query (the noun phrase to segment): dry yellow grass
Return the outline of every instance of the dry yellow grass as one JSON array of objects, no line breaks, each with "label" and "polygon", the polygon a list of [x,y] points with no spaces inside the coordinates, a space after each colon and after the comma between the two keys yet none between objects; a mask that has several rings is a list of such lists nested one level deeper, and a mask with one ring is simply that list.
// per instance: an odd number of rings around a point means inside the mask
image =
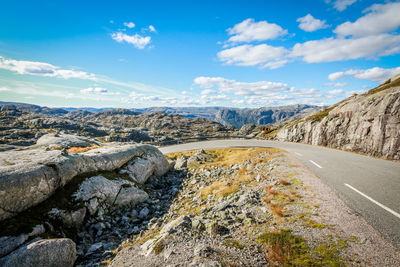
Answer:
[{"label": "dry yellow grass", "polygon": [[285,186],[290,184],[290,182],[284,179],[280,179],[279,183],[281,183],[279,184]]},{"label": "dry yellow grass", "polygon": [[267,196],[264,200],[264,201],[267,205],[270,204],[273,197],[273,195],[271,195]]},{"label": "dry yellow grass", "polygon": [[272,189],[272,186],[270,185],[266,186],[265,188],[269,195],[278,195],[279,193],[276,189]]},{"label": "dry yellow grass", "polygon": [[80,153],[88,151],[94,149],[101,147],[99,146],[93,146],[91,147],[72,147],[66,150],[69,152],[74,153]]},{"label": "dry yellow grass", "polygon": [[[280,149],[272,148],[229,148],[227,149],[218,149],[206,150],[206,152],[216,156],[212,158],[212,162],[203,163],[195,168],[201,167],[207,169],[213,166],[217,166],[230,167],[236,164],[241,164],[250,159],[255,158],[253,162],[253,166],[263,162],[265,162],[273,157],[280,155],[281,151]],[[223,197],[239,192],[241,184],[249,184],[255,180],[251,170],[241,167],[230,177],[229,181],[223,180],[218,180],[207,186],[199,190],[200,196],[204,201],[211,193],[218,198]],[[184,155],[189,157],[199,152],[197,151],[190,151],[175,153],[171,153],[166,155],[168,159],[176,159]],[[278,192],[274,193],[278,195]]]},{"label": "dry yellow grass", "polygon": [[213,194],[217,196],[217,198],[223,197],[235,193],[239,190],[239,186],[236,184],[229,184],[228,182],[224,181],[217,181],[204,188],[200,189],[200,195],[203,200],[204,200],[209,196],[207,195]]},{"label": "dry yellow grass", "polygon": [[282,218],[280,217],[284,217],[284,213],[283,211],[284,205],[280,204],[272,204],[272,203],[268,206],[270,206],[270,209],[273,214],[277,217]]}]

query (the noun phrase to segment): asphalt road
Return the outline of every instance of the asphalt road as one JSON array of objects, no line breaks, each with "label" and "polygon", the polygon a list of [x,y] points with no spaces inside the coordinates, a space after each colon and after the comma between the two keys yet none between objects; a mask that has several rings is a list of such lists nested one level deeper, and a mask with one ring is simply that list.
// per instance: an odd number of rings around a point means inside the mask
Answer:
[{"label": "asphalt road", "polygon": [[180,152],[188,150],[233,147],[271,147],[284,149],[290,153],[305,165],[325,183],[334,190],[341,199],[354,211],[359,214],[388,240],[392,242],[396,247],[400,249],[400,163],[373,158],[353,153],[332,149],[317,146],[295,143],[258,140],[214,140],[169,146],[159,148],[164,153]]}]

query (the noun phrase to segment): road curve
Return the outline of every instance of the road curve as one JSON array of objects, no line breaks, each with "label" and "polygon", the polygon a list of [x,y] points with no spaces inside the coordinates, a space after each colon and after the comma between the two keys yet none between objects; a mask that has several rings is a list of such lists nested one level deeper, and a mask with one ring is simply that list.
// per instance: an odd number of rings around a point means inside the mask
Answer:
[{"label": "road curve", "polygon": [[247,140],[241,140],[219,140],[198,142],[175,145],[158,148],[164,153],[179,152],[189,150],[234,147],[271,147],[284,149],[290,153],[301,162],[305,165],[325,183],[333,189],[345,203],[357,213],[361,215],[388,240],[392,242],[396,247],[400,249],[400,163],[379,159],[348,152],[323,147],[304,144],[285,142],[258,140],[253,139]]}]

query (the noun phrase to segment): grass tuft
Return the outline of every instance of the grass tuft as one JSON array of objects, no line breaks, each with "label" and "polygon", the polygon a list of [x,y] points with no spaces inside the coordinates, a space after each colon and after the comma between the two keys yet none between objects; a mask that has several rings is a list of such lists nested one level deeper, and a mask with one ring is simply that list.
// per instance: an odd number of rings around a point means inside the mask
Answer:
[{"label": "grass tuft", "polygon": [[80,153],[87,152],[87,151],[95,149],[101,147],[99,146],[93,146],[91,147],[70,147],[70,148],[66,150],[71,153]]}]

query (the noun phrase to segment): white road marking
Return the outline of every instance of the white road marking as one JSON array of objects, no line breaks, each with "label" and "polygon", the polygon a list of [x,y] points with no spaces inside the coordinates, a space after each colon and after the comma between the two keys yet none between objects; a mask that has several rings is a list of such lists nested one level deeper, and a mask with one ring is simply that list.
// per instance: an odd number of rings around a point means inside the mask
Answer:
[{"label": "white road marking", "polygon": [[293,152],[297,155],[300,156],[301,156],[303,155],[297,152]]},{"label": "white road marking", "polygon": [[308,160],[319,168],[322,168],[320,165],[311,160]]},{"label": "white road marking", "polygon": [[382,204],[373,199],[360,191],[350,185],[345,183],[344,185],[348,187],[358,193],[366,198],[377,205],[389,212],[395,216],[399,218],[400,218],[400,214],[396,212]]}]

